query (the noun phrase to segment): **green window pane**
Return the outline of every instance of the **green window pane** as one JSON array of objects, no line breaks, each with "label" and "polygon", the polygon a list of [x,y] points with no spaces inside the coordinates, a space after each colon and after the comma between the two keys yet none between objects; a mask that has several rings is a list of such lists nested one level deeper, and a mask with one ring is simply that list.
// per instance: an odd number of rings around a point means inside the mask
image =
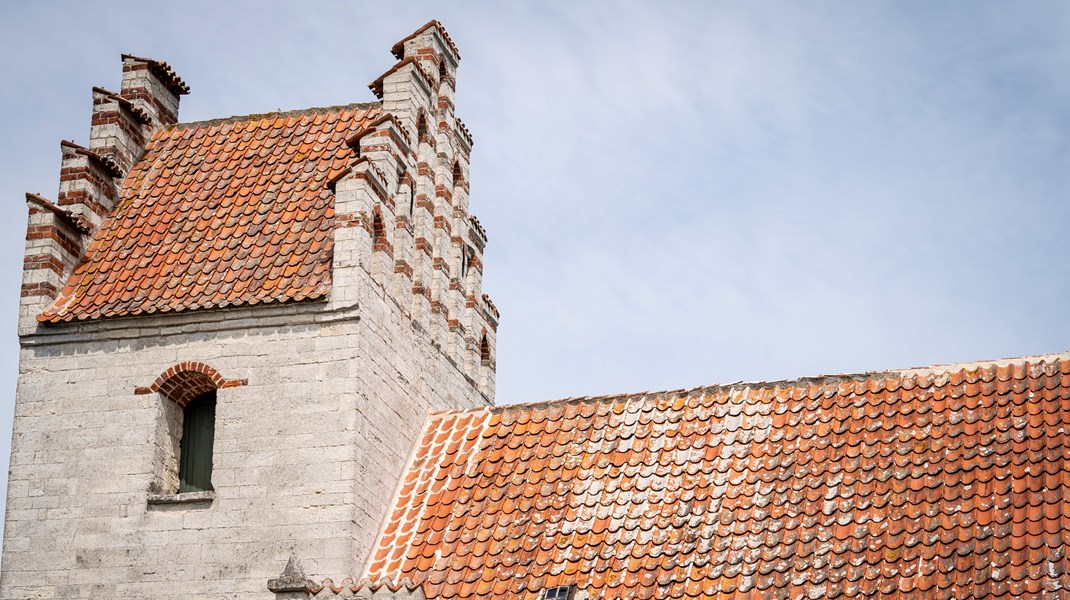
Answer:
[{"label": "green window pane", "polygon": [[213,391],[195,398],[184,408],[183,431],[180,447],[179,493],[212,490],[211,479],[216,399],[216,393]]}]

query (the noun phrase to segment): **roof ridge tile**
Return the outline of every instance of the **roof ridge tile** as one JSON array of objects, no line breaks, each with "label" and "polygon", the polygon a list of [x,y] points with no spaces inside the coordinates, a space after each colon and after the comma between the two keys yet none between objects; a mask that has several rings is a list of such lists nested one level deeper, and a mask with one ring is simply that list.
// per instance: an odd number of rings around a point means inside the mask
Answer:
[{"label": "roof ridge tile", "polygon": [[181,122],[169,126],[163,131],[172,131],[212,127],[227,124],[250,122],[255,122],[263,120],[334,113],[350,110],[354,111],[367,110],[375,108],[381,108],[382,103],[378,101],[355,103],[317,107],[312,107],[282,111],[274,111],[262,113],[254,113],[188,122]]},{"label": "roof ridge tile", "polygon": [[[980,380],[978,368],[1008,368],[1019,382],[1028,377],[1027,369],[1039,370],[1042,362],[1044,373],[1060,367],[1070,370],[1070,350],[1066,352],[906,368],[831,375],[804,376],[794,379],[741,382],[655,391],[578,396],[541,401],[501,404],[489,408],[492,412],[503,413],[526,409],[541,410],[559,406],[678,397],[689,398],[736,392],[772,391],[774,396],[780,396],[787,392],[814,399],[824,396],[859,394],[944,386],[952,383],[954,377],[973,377],[974,381]],[[473,409],[448,410],[431,413],[431,418],[480,411],[489,409],[481,407]],[[887,390],[886,380],[895,380],[894,390]],[[845,384],[854,384],[854,389],[849,391]],[[929,385],[922,385],[921,381],[927,381]],[[834,383],[838,388],[830,388]]]}]

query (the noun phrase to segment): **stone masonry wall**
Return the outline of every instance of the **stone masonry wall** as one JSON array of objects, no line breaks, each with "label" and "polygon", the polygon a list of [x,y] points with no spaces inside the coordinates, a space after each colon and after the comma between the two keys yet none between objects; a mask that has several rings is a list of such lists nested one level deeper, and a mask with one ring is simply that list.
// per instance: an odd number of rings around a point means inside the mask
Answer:
[{"label": "stone masonry wall", "polygon": [[[325,577],[357,572],[375,535],[426,412],[487,403],[391,300],[368,287],[364,302],[349,308],[322,305],[233,310],[82,325],[23,340],[14,430],[0,599],[130,597],[150,599],[268,597],[264,585],[295,552],[311,575]],[[163,468],[154,449],[165,406],[158,393],[135,394],[136,388],[149,386],[163,371],[184,361],[202,362],[231,380],[247,380],[248,384],[219,389],[213,477],[215,499],[207,503],[149,505]]]}]

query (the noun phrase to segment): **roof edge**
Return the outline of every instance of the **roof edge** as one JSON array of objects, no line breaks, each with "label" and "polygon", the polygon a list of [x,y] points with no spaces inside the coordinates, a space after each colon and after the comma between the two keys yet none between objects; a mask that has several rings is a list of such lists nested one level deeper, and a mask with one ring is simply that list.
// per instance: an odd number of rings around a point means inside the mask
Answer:
[{"label": "roof edge", "polygon": [[419,433],[414,437],[404,464],[397,481],[389,497],[390,503],[384,512],[368,556],[360,570],[361,581],[368,580],[371,574],[371,567],[375,559],[374,554],[382,542],[392,518],[396,500],[400,499],[407,477],[413,467],[419,451],[422,447],[422,441],[435,420],[436,413],[432,412],[424,415],[419,428]]},{"label": "roof edge", "polygon": [[389,69],[378,77],[367,86],[380,101],[384,96],[384,91],[383,84],[386,78],[395,73],[405,66],[412,65],[423,80],[425,86],[429,89],[433,89],[432,78],[423,68],[417,58],[411,56],[402,58]]},{"label": "roof edge", "polygon": [[264,119],[338,112],[345,110],[364,110],[382,107],[381,101],[371,101],[373,102],[355,103],[318,107],[313,107],[283,111],[277,111],[262,113],[255,113],[189,122],[179,123],[169,126],[166,130],[178,130],[205,127],[212,127],[225,124],[247,121],[265,120]]},{"label": "roof edge", "polygon": [[[203,313],[211,311],[225,311],[256,306],[277,306],[291,304],[301,304],[324,303],[329,299],[330,289],[326,289],[307,294],[303,294],[301,298],[269,299],[230,303],[223,306],[218,305],[175,308],[167,308],[149,311],[138,308],[136,312],[129,312],[119,315],[107,315],[77,316],[70,311],[67,304],[60,306],[61,295],[53,305],[37,316],[39,322],[48,326],[63,326],[69,324],[76,324],[96,322],[114,322],[127,319],[138,319],[168,315],[195,313]],[[63,300],[73,300],[73,294],[70,299]]]},{"label": "roof edge", "polygon": [[92,233],[92,226],[83,216],[75,214],[57,205],[40,194],[31,192],[25,192],[25,198],[28,203],[32,203],[54,214],[65,221],[69,226],[79,233],[86,235]]},{"label": "roof edge", "polygon": [[167,62],[126,53],[122,53],[121,56],[122,61],[130,60],[145,63],[165,87],[177,96],[186,95],[190,93],[189,87]]},{"label": "roof edge", "polygon": [[589,396],[580,396],[463,410],[441,411],[431,414],[430,419],[435,420],[457,414],[471,414],[485,409],[497,414],[519,409],[552,407],[558,405],[633,399],[651,396],[681,395],[686,396],[744,389],[791,388],[810,387],[869,380],[874,381],[921,376],[935,376],[1017,365],[1070,361],[1070,349],[1063,352],[994,359],[875,371],[829,375],[807,376],[791,379],[764,381],[740,382],[664,390]]},{"label": "roof edge", "polygon": [[432,19],[409,35],[395,43],[391,48],[391,53],[399,60],[404,57],[404,45],[405,43],[421,34],[430,28],[436,28],[455,56],[458,61],[461,57],[458,49],[443,25],[436,19]]}]

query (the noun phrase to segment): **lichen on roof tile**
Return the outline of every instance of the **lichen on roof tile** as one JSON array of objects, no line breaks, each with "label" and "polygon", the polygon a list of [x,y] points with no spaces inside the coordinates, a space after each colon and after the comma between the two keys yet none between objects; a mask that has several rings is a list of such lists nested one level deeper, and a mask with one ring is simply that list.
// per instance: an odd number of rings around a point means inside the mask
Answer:
[{"label": "lichen on roof tile", "polygon": [[118,203],[92,241],[55,303],[37,318],[46,323],[248,305],[324,299],[331,287],[333,197],[326,184],[356,158],[345,141],[381,114],[377,103],[239,117],[178,125],[156,132],[142,157],[125,178]]},{"label": "lichen on roof tile", "polygon": [[673,392],[571,400],[437,414],[428,423],[368,566],[368,577],[408,577],[423,585],[429,599],[508,597],[535,600],[546,587],[573,585],[588,598],[833,597],[882,597],[1011,598],[1070,586],[1070,512],[1064,499],[1070,495],[1070,354],[962,366],[715,387]]}]

